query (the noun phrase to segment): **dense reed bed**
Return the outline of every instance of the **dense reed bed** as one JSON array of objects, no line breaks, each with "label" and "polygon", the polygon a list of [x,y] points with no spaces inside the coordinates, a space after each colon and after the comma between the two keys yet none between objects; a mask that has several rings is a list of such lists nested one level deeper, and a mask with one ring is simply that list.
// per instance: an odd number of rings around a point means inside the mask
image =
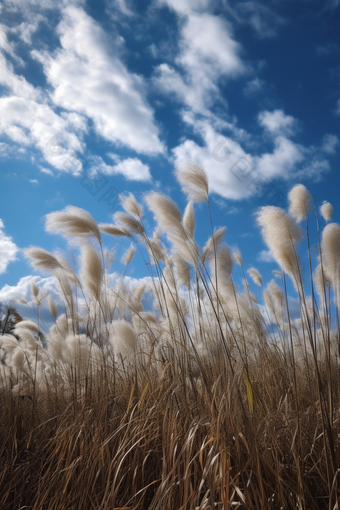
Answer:
[{"label": "dense reed bed", "polygon": [[[37,314],[37,321],[19,320],[12,335],[1,336],[0,395],[1,414],[0,427],[0,509],[92,510],[135,509],[168,510],[287,509],[338,509],[339,483],[340,382],[339,371],[340,226],[330,222],[334,210],[328,202],[317,211],[305,186],[297,185],[289,192],[289,212],[274,206],[262,207],[257,213],[258,226],[278,265],[274,278],[263,288],[261,273],[254,267],[244,270],[241,253],[223,242],[225,228],[213,230],[210,213],[208,181],[204,170],[192,164],[176,175],[189,200],[183,216],[171,198],[153,191],[145,197],[146,206],[154,215],[157,226],[151,236],[146,231],[143,208],[131,194],[121,198],[123,211],[115,213],[112,224],[97,224],[90,214],[73,206],[46,216],[46,230],[63,236],[80,250],[80,262],[75,271],[64,255],[32,246],[24,252],[36,270],[54,275],[63,307],[33,284],[32,295]],[[126,272],[118,279],[111,274],[113,254],[104,249],[105,235],[130,239],[131,243],[123,258]],[[205,202],[212,232],[202,250],[195,241],[194,203]],[[147,277],[133,285],[125,275],[136,255],[144,258]],[[300,305],[300,317],[292,319],[287,293],[288,282],[292,282]],[[309,234],[312,222],[320,239],[315,260]],[[48,307],[54,324],[47,330],[41,318],[42,307]],[[243,272],[243,289],[233,279],[233,264],[239,264]],[[248,278],[258,286],[262,296],[260,305],[251,290]],[[308,256],[300,262],[298,244]]]}]

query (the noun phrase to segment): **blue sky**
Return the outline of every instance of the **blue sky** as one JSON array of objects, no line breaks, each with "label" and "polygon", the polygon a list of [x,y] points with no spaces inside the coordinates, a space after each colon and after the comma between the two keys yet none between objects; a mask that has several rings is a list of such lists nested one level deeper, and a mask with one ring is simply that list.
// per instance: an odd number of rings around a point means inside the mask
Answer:
[{"label": "blue sky", "polygon": [[[227,225],[226,242],[240,247],[246,268],[255,264],[268,282],[275,266],[262,242],[253,214],[261,204],[286,205],[282,200],[294,183],[301,182],[310,190],[318,207],[327,198],[335,207],[334,221],[340,220],[338,207],[340,155],[340,0],[215,1],[211,0],[120,0],[112,1],[2,0],[0,11],[0,301],[19,295],[27,298],[32,279],[48,289],[51,280],[35,275],[20,251],[32,244],[51,250],[66,247],[60,238],[45,233],[43,216],[71,204],[88,210],[98,222],[109,222],[111,206],[105,200],[110,194],[132,192],[141,200],[145,192],[156,188],[169,194],[184,210],[185,200],[173,175],[173,170],[191,160],[203,165],[209,176],[213,222],[215,226]],[[209,235],[209,225],[205,207],[197,206],[197,241],[202,245]],[[133,276],[138,278],[146,274],[142,262],[135,256]],[[96,176],[96,184],[89,182],[88,173]],[[107,246],[114,247],[115,240],[108,237]],[[154,223],[150,214],[148,221],[151,230]],[[125,247],[118,242],[117,253]]]}]

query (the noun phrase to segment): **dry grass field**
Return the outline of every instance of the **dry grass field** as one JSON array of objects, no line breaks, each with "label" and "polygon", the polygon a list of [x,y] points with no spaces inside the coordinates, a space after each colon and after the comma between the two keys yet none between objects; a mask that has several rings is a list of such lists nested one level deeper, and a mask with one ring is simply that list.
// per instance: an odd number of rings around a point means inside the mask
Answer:
[{"label": "dry grass field", "polygon": [[[122,198],[123,211],[115,213],[113,224],[98,224],[87,211],[73,207],[47,215],[46,230],[62,235],[80,250],[80,264],[76,272],[64,255],[30,246],[25,252],[35,270],[54,276],[63,304],[62,308],[33,284],[31,293],[37,312],[37,321],[18,321],[12,334],[0,335],[0,453],[0,510],[148,510],[238,510],[338,509],[339,492],[340,372],[338,307],[340,303],[340,226],[330,222],[333,207],[325,202],[318,212],[305,186],[296,185],[289,194],[290,212],[270,205],[257,211],[257,224],[279,267],[274,278],[265,287],[257,269],[244,270],[240,252],[223,243],[224,229],[212,230],[203,250],[195,243],[195,203],[203,201],[210,218],[207,178],[203,170],[193,164],[176,175],[189,200],[183,216],[172,199],[153,191],[145,197],[146,206],[155,216],[157,228],[149,235],[143,221],[143,208],[131,194]],[[129,238],[132,242],[124,257],[126,272],[117,280],[112,278],[113,254],[104,249],[106,235]],[[132,285],[126,275],[136,253],[144,258],[147,277]],[[287,284],[293,284],[300,304],[300,317],[292,319],[287,294]],[[312,253],[309,232],[311,224],[319,236],[317,259]],[[43,307],[48,307],[54,324],[46,330],[40,314]],[[233,282],[233,266],[238,263],[243,272],[243,286]],[[258,287],[261,304],[250,290],[250,278]],[[301,261],[298,252],[300,244],[307,256]]]}]

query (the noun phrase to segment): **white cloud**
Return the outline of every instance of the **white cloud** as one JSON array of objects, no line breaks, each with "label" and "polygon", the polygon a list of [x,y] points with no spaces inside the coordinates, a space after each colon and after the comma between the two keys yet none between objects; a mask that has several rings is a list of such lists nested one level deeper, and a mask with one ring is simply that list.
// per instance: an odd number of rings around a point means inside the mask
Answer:
[{"label": "white cloud", "polygon": [[245,95],[250,96],[255,94],[263,90],[264,86],[264,81],[259,79],[258,77],[248,82],[244,88],[244,91]]},{"label": "white cloud", "polygon": [[32,36],[38,29],[41,22],[45,20],[44,16],[38,13],[28,21],[25,21],[15,27],[11,28],[11,32],[19,34],[19,36],[26,44],[31,45],[32,41]]},{"label": "white cloud", "polygon": [[118,7],[123,14],[130,17],[131,16],[133,16],[133,11],[130,10],[126,3],[126,0],[117,0],[117,3]]},{"label": "white cloud", "polygon": [[10,146],[6,143],[0,142],[0,158],[3,159],[7,158],[8,156],[8,151],[10,148]]},{"label": "white cloud", "polygon": [[274,135],[283,134],[288,135],[292,135],[295,131],[297,123],[294,117],[287,115],[281,110],[274,110],[273,112],[265,111],[260,112],[258,116],[258,120],[261,125],[266,128],[268,132]]},{"label": "white cloud", "polygon": [[4,224],[0,217],[0,274],[5,273],[7,269],[9,263],[16,260],[16,256],[19,250],[19,249],[13,241],[11,237],[7,236],[4,232]]},{"label": "white cloud", "polygon": [[[206,13],[198,13],[192,12],[193,2],[185,2],[170,1],[166,2],[175,9],[181,18],[181,37],[179,43],[179,53],[175,61],[179,71],[165,63],[157,67],[154,76],[154,82],[157,87],[164,92],[173,94],[188,107],[195,112],[206,113],[206,110],[216,98],[220,98],[218,85],[218,81],[222,78],[234,78],[245,71],[245,67],[239,55],[241,50],[240,45],[233,39],[231,25],[223,18]],[[202,3],[203,7],[207,2]]]},{"label": "white cloud", "polygon": [[340,98],[337,103],[336,114],[339,115],[340,115]]},{"label": "white cloud", "polygon": [[[247,155],[240,145],[240,144],[231,139],[227,139],[225,145],[230,150],[230,156],[228,160],[224,162],[218,161],[214,158],[212,153],[217,144],[224,138],[211,127],[209,123],[205,121],[199,121],[195,124],[197,130],[204,140],[205,144],[202,146],[191,140],[186,140],[178,146],[173,149],[175,164],[177,168],[184,166],[187,161],[194,161],[203,166],[206,170],[208,174],[210,191],[223,197],[235,200],[245,198],[250,195],[250,191],[246,187],[245,183],[240,181],[231,171],[231,167],[237,162],[240,157],[247,158],[249,169],[251,169],[252,161],[252,157]],[[223,147],[218,154],[223,156]]]},{"label": "white cloud", "polygon": [[258,255],[257,260],[260,262],[265,262],[270,263],[275,262],[275,260],[270,250],[262,250]]},{"label": "white cloud", "polygon": [[284,23],[284,19],[268,7],[256,1],[248,1],[240,2],[236,0],[234,7],[230,8],[231,13],[237,20],[241,24],[249,24],[254,30],[259,38],[265,38],[277,36],[278,28]]},{"label": "white cloud", "polygon": [[13,299],[17,296],[23,298],[29,303],[31,302],[31,287],[32,283],[36,283],[43,293],[48,290],[53,292],[58,296],[55,285],[55,281],[54,277],[49,277],[43,278],[39,276],[35,275],[30,275],[21,278],[17,284],[13,286],[5,285],[0,291],[0,301],[8,301]]},{"label": "white cloud", "polygon": [[[303,177],[318,180],[323,173],[329,171],[329,161],[325,159],[324,148],[308,147],[295,143],[279,133],[283,130],[287,130],[287,125],[284,121],[288,116],[281,114],[277,117],[266,112],[265,120],[272,131],[271,135],[273,144],[273,151],[252,155],[242,147],[242,134],[235,130],[236,135],[240,135],[238,141],[223,137],[207,120],[195,120],[192,125],[196,133],[202,137],[203,145],[188,139],[173,149],[175,167],[181,167],[189,160],[194,161],[202,165],[208,171],[210,191],[228,199],[238,200],[250,197],[254,191],[251,185],[252,180],[259,180],[260,185],[264,182],[271,183],[278,179],[289,180]],[[295,118],[287,124],[291,126],[295,124]],[[216,145],[221,144],[216,155]],[[188,123],[191,116],[186,116]],[[278,118],[284,120],[278,123]]]},{"label": "white cloud", "polygon": [[322,57],[326,57],[334,53],[335,53],[339,52],[340,48],[338,44],[327,42],[329,43],[321,44],[316,46],[316,54]]},{"label": "white cloud", "polygon": [[297,164],[301,163],[305,158],[305,148],[280,135],[274,140],[274,149],[272,153],[266,153],[261,156],[256,158],[257,170],[269,179],[279,177],[287,179],[293,176]]},{"label": "white cloud", "polygon": [[[82,153],[84,149],[84,145],[75,133],[78,127],[79,121],[75,123],[72,118],[64,118],[56,113],[47,105],[23,97],[13,96],[0,98],[0,133],[6,136],[18,144],[26,146],[34,146],[40,150],[49,164],[60,170],[68,171],[64,164],[67,157],[70,152],[77,152]],[[55,142],[62,144],[58,150],[56,147]],[[80,170],[72,172],[77,174]]]},{"label": "white cloud", "polygon": [[30,182],[34,184],[38,184],[40,182],[36,179],[31,179]]},{"label": "white cloud", "polygon": [[114,165],[108,165],[98,156],[94,158],[95,164],[91,167],[91,172],[94,173],[97,171],[107,175],[116,175],[120,174],[124,176],[127,180],[134,181],[140,181],[147,182],[151,180],[151,176],[149,166],[143,163],[140,159],[136,158],[127,158],[121,161],[116,155],[108,153],[108,156],[115,160],[116,164]]},{"label": "white cloud", "polygon": [[57,28],[61,46],[55,53],[32,51],[32,55],[42,63],[48,81],[54,89],[51,98],[55,104],[70,111],[79,113],[92,119],[96,132],[106,140],[129,147],[139,153],[154,154],[162,153],[165,149],[159,138],[159,132],[153,118],[153,112],[145,99],[145,84],[142,77],[129,72],[117,55],[110,46],[110,42],[102,28],[80,8],[69,6],[64,9],[62,19]]},{"label": "white cloud", "polygon": [[46,168],[40,166],[39,168],[41,172],[47,175],[53,176],[54,175],[52,171],[50,169],[46,169]]},{"label": "white cloud", "polygon": [[326,134],[323,138],[322,150],[325,152],[329,154],[333,154],[336,152],[336,148],[339,143],[339,140],[337,136],[332,134]]},{"label": "white cloud", "polygon": [[[58,116],[48,104],[48,98],[45,92],[39,88],[34,87],[22,76],[17,75],[12,64],[6,60],[5,56],[0,51],[0,83],[7,88],[8,94],[0,98],[0,133],[19,145],[27,147],[36,147],[50,164],[60,170],[68,170],[64,167],[65,156],[70,151],[82,152],[84,148],[81,138],[83,133],[87,130],[86,120],[77,113],[63,113]],[[48,142],[59,132],[61,133],[56,137],[61,145],[59,151],[65,155],[56,158],[55,147],[49,147]],[[2,26],[0,26],[0,44],[7,52],[8,46],[7,36]]]},{"label": "white cloud", "polygon": [[330,9],[336,9],[340,4],[340,0],[328,0],[326,3],[326,7]]},{"label": "white cloud", "polygon": [[158,0],[159,5],[166,5],[177,12],[183,14],[189,14],[193,11],[199,11],[203,10],[207,8],[211,0]]}]

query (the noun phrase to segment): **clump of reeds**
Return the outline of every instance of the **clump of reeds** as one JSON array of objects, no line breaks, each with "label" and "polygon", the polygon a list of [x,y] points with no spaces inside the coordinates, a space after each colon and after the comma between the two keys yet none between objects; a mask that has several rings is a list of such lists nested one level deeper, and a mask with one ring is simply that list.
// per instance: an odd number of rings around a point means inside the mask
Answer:
[{"label": "clump of reeds", "polygon": [[[189,200],[183,213],[169,197],[153,191],[144,200],[158,225],[152,234],[147,233],[143,208],[132,194],[121,198],[123,211],[114,214],[114,223],[98,225],[90,214],[74,206],[46,216],[46,231],[62,234],[80,251],[76,269],[64,257],[33,246],[24,252],[35,269],[53,274],[59,293],[59,302],[32,284],[32,300],[36,308],[37,320],[17,322],[13,335],[0,336],[1,463],[0,508],[61,509],[239,509],[337,509],[338,498],[340,394],[339,362],[340,226],[329,222],[321,234],[317,259],[310,248],[311,213],[316,210],[309,192],[300,184],[289,191],[290,211],[271,206],[261,208],[256,215],[264,240],[281,270],[274,273],[282,279],[264,284],[257,268],[244,268],[241,252],[224,244],[225,227],[214,230],[210,211],[208,179],[203,169],[192,164],[175,174]],[[121,279],[109,272],[114,260],[113,253],[103,249],[102,234],[127,239],[131,243],[121,260],[126,267]],[[203,249],[195,241],[195,208],[196,202],[204,202],[212,229]],[[144,258],[148,275],[140,284],[133,285],[125,275],[137,253]],[[300,316],[292,318],[286,274],[292,279],[300,307]],[[298,245],[306,240],[310,281],[306,283]],[[46,328],[40,316],[43,306],[50,310],[52,327]],[[234,277],[234,261],[241,267],[244,285],[241,289]],[[334,208],[325,202],[319,211],[328,223]],[[257,287],[255,298],[246,272]]]}]

